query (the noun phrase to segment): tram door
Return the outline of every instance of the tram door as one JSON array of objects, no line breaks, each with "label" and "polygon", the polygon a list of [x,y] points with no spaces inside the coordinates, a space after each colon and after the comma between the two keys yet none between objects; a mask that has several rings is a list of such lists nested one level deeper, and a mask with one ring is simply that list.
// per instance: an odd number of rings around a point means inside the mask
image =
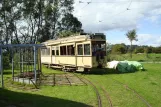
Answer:
[{"label": "tram door", "polygon": [[92,56],[95,57],[93,61],[97,63],[96,66],[96,67],[100,68],[104,67],[104,66],[106,63],[106,57],[105,59],[106,53],[106,47],[105,43],[107,42],[104,41],[93,41],[92,44]]}]

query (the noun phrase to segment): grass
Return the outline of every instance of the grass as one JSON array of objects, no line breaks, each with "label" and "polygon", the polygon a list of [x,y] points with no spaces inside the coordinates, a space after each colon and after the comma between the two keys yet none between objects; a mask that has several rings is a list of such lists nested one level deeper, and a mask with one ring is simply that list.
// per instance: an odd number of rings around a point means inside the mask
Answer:
[{"label": "grass", "polygon": [[[91,86],[54,86],[41,86],[39,90],[33,89],[34,88],[28,85],[18,84],[19,83],[13,84],[11,82],[11,72],[10,74],[8,69],[7,72],[4,77],[5,77],[5,89],[1,89],[0,92],[0,104],[2,103],[4,106],[8,104],[4,101],[9,102],[10,105],[16,105],[26,107],[54,107],[52,106],[61,107],[72,107],[79,106],[77,107],[93,106],[97,105],[96,98],[96,96]],[[50,69],[43,67],[43,72],[44,70],[45,74],[49,74],[53,73],[62,74],[63,72]]]},{"label": "grass", "polygon": [[[127,85],[131,88],[135,90],[148,102],[149,102],[151,106],[156,107],[160,107],[161,105],[160,101],[161,99],[161,72],[161,68],[160,64],[145,64],[147,63],[143,64],[146,71],[140,71],[133,73],[129,73],[119,74],[113,70],[109,70],[105,72],[100,73],[100,71],[96,71],[99,72],[98,74],[94,73],[84,75],[78,74],[77,75],[84,77],[90,80],[96,85],[100,92],[103,105],[103,107],[108,107],[109,105],[108,101],[107,101],[104,93],[101,88],[102,85],[106,90],[110,96],[113,104],[114,106],[123,107],[144,107],[146,106],[144,102],[139,99],[137,95],[124,86]],[[87,85],[89,86],[53,86],[55,87],[49,86],[42,86],[40,90],[36,90],[29,86],[23,86],[20,84],[13,85],[8,78],[11,77],[11,73],[6,73],[5,76],[5,84],[6,88],[4,89],[0,89],[0,105],[5,106],[3,107],[8,106],[8,104],[12,105],[16,105],[18,107],[45,107],[43,106],[50,107],[56,106],[63,107],[72,107],[79,106],[77,107],[92,106],[97,106],[97,101],[95,92],[92,87],[93,86]],[[50,74],[51,73],[62,73],[64,72],[60,71],[53,70],[43,67],[43,72]],[[125,85],[122,85],[115,81],[113,80],[116,80],[125,84]]]},{"label": "grass", "polygon": [[133,56],[134,57],[130,58],[130,54],[109,54],[108,58],[110,59],[108,60],[120,60],[118,61],[123,60],[129,60],[133,61],[148,62],[157,62],[161,61],[161,54],[157,54],[151,53],[153,54],[148,54],[148,56],[144,53],[142,54],[133,54]]},{"label": "grass", "polygon": [[160,64],[144,64],[144,66],[146,69],[146,71],[140,71],[133,73],[115,74],[111,74],[97,75],[91,74],[93,75],[86,75],[85,77],[89,78],[92,81],[96,83],[96,82],[105,87],[107,91],[110,95],[114,106],[123,107],[142,107],[146,106],[145,103],[138,98],[133,92],[125,88],[126,87],[120,84],[113,80],[116,80],[123,83],[133,89],[137,92],[145,99],[154,107],[160,107],[161,105],[160,101],[161,99],[161,78],[160,80],[161,76],[160,74],[161,72],[160,70],[161,68]]}]

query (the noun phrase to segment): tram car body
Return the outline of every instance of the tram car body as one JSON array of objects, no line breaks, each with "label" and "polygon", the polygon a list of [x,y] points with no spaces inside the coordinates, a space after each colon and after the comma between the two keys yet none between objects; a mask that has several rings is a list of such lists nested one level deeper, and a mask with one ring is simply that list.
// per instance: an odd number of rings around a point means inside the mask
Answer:
[{"label": "tram car body", "polygon": [[72,69],[79,70],[79,69],[88,70],[92,68],[104,68],[106,65],[106,38],[104,34],[100,33],[96,33],[94,34],[87,34],[70,36],[65,38],[62,38],[54,40],[49,40],[45,42],[41,43],[43,44],[43,46],[41,50],[41,58],[42,64],[44,64],[54,68],[68,69]]}]

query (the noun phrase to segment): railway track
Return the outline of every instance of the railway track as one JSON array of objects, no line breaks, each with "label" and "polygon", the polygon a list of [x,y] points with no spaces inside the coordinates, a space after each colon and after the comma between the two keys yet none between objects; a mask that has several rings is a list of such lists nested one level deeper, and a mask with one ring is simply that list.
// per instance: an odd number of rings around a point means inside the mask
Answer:
[{"label": "railway track", "polygon": [[[87,85],[86,82],[83,81],[85,80],[86,81],[92,86],[96,93],[97,97],[97,99],[98,107],[102,107],[102,102],[100,94],[97,87],[95,87],[97,86],[92,83],[94,82],[92,82],[88,79],[84,77],[81,77],[74,73],[73,74],[77,77],[84,83]],[[144,105],[145,103],[147,107],[152,107],[141,95],[140,96],[138,92],[131,88],[127,85],[119,81],[112,78],[109,78],[114,81],[118,84],[122,85],[124,88],[128,89],[134,93],[143,103],[144,101]],[[112,101],[108,93],[104,87],[105,86],[100,85],[99,86],[103,92],[106,98],[109,103],[110,107],[113,107]],[[100,84],[98,82],[94,80],[95,83],[98,84]]]},{"label": "railway track", "polygon": [[[97,88],[90,80],[84,77],[79,77],[78,75],[74,74],[76,76],[82,81],[84,81],[82,79],[86,80],[86,81],[92,85],[95,91],[97,96],[97,101],[98,99],[97,103],[98,101],[98,107],[102,107],[102,102],[101,97]],[[110,107],[113,107],[113,105],[110,97],[106,90],[103,86],[100,86],[100,87],[104,94],[106,98],[110,105]],[[99,83],[95,81],[97,84]]]},{"label": "railway track", "polygon": [[112,101],[109,95],[106,90],[102,85],[101,88],[104,92],[106,96],[106,98],[108,101],[110,105],[110,107],[113,107]]},{"label": "railway track", "polygon": [[[121,85],[125,88],[130,90],[131,91],[143,102],[144,102],[144,105],[145,103],[147,107],[152,107],[138,92],[131,88],[127,85],[119,81],[112,78],[111,77],[112,80]],[[103,86],[99,85],[99,86],[104,93],[104,94],[106,97],[106,98],[110,105],[110,107],[113,107],[112,101],[109,95],[106,90]],[[88,79],[84,77],[81,77],[81,78],[75,74],[73,75],[75,75],[83,81],[82,79],[86,80],[87,81],[96,89],[97,89],[98,94],[99,93],[98,90],[94,84]],[[102,103],[101,99],[100,94],[98,98],[98,96],[97,94],[97,99],[99,99],[100,99],[100,101],[98,100],[98,104],[100,105],[102,105],[98,107],[101,107],[103,105],[100,103]],[[93,81],[98,84],[100,84],[96,81]]]},{"label": "railway track", "polygon": [[66,78],[70,84],[71,87],[71,82],[70,82],[68,77],[67,76],[65,72],[64,74]]},{"label": "railway track", "polygon": [[133,93],[137,95],[139,99],[143,101],[147,106],[148,107],[152,107],[141,95],[140,96],[138,92],[131,88],[127,85],[117,80],[111,78],[111,79],[121,85],[125,88],[131,90]]},{"label": "railway track", "polygon": [[[109,94],[108,93],[104,87],[105,86],[100,85],[99,86],[103,92],[106,98],[106,99],[109,103],[110,107],[113,107],[112,101]],[[99,84],[96,80],[95,82],[98,84]]]},{"label": "railway track", "polygon": [[82,79],[84,79],[90,83],[93,87],[95,91],[97,96],[98,106],[98,107],[102,107],[102,103],[100,94],[96,86],[89,80],[85,78]]},{"label": "railway track", "polygon": [[[87,85],[87,83],[84,82],[84,80],[87,81],[93,88],[95,90],[96,93],[96,96],[97,96],[97,103],[98,103],[98,107],[102,107],[102,101],[101,101],[101,97],[99,92],[96,86],[91,81],[85,78],[82,77],[80,77],[74,73],[72,73]],[[85,79],[83,80],[83,79]]]}]

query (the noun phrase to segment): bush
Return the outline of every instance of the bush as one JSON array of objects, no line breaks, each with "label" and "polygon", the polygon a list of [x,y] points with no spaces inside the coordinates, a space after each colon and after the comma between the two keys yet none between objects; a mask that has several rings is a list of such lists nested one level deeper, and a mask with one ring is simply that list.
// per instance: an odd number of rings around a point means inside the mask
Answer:
[{"label": "bush", "polygon": [[19,68],[19,64],[20,60],[19,53],[15,53],[14,56],[14,68],[17,69]]},{"label": "bush", "polygon": [[135,47],[134,53],[144,53],[144,47],[137,47],[136,49]]},{"label": "bush", "polygon": [[112,54],[125,54],[126,52],[126,46],[123,44],[116,44],[112,46]]},{"label": "bush", "polygon": [[10,68],[10,55],[8,51],[4,51],[6,52],[3,52],[3,69],[7,69]]}]

